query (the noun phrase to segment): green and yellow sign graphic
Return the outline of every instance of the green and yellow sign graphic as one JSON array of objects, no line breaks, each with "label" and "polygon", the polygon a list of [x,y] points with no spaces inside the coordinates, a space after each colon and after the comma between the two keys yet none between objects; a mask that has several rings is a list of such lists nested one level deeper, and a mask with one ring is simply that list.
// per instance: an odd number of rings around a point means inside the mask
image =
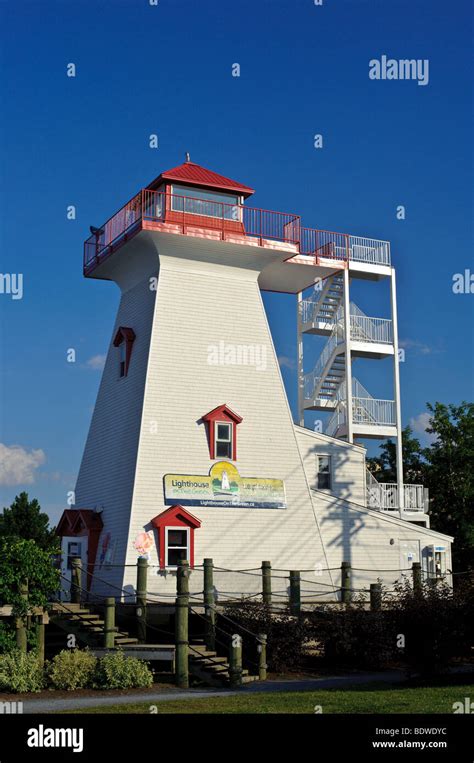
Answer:
[{"label": "green and yellow sign graphic", "polygon": [[165,504],[170,505],[177,503],[186,506],[210,506],[244,508],[286,508],[284,481],[277,479],[246,477],[241,477],[235,465],[227,462],[220,462],[211,467],[208,476],[174,474],[168,474],[164,476],[164,482]]}]

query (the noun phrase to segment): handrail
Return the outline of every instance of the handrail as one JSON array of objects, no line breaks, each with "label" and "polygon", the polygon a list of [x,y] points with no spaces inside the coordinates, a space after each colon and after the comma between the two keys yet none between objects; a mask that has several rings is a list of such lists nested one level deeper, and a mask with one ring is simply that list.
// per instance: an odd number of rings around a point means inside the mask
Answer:
[{"label": "handrail", "polygon": [[[355,236],[343,233],[303,227],[299,215],[194,197],[144,188],[138,192],[84,242],[84,269],[88,269],[109,253],[131,233],[133,229],[139,230],[144,219],[159,222],[167,221],[180,223],[184,226],[198,226],[221,230],[225,233],[229,226],[241,226],[240,232],[243,237],[256,238],[260,245],[265,245],[267,239],[293,245],[295,253],[320,259],[330,259],[346,262],[350,260],[378,264],[390,264],[390,242]],[[201,221],[195,218],[205,218],[205,224]]]}]

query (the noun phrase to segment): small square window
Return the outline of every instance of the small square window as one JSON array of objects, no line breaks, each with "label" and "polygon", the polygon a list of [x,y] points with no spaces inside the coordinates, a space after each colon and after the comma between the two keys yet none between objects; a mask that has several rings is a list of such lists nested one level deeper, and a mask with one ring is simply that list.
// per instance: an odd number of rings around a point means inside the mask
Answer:
[{"label": "small square window", "polygon": [[317,459],[318,470],[317,471],[317,488],[321,490],[331,490],[331,456],[318,456]]}]

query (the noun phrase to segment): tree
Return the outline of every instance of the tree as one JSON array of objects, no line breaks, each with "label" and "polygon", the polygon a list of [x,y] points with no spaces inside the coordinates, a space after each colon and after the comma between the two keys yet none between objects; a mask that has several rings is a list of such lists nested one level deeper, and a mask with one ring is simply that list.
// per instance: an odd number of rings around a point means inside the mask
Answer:
[{"label": "tree", "polygon": [[[408,425],[402,431],[402,458],[404,466],[404,484],[422,484],[424,480],[425,469],[425,465],[423,457],[424,451],[418,439],[412,436],[413,431]],[[390,438],[380,446],[381,456],[367,459],[367,465],[369,469],[379,482],[396,482],[396,445]]]},{"label": "tree", "polygon": [[[0,541],[0,606],[11,604],[13,617],[25,618],[30,607],[45,607],[60,586],[60,577],[59,570],[54,567],[54,551],[39,548],[34,540],[28,540],[15,537],[2,537]],[[0,634],[0,652],[10,650],[14,644],[14,623],[6,620],[1,623]],[[28,588],[28,602],[21,596],[20,585],[27,582]],[[30,641],[32,634],[31,629],[27,636]]]},{"label": "tree", "polygon": [[435,437],[433,444],[424,450],[427,483],[430,491],[430,511],[433,529],[454,536],[453,555],[458,568],[474,567],[474,404],[463,402],[459,406],[437,403],[427,406],[431,415],[427,432]]},{"label": "tree", "polygon": [[3,515],[0,515],[0,538],[21,538],[35,541],[38,547],[45,550],[57,551],[59,543],[54,528],[50,528],[48,515],[42,512],[39,502],[35,499],[29,500],[28,493],[22,491],[15,499],[9,508],[4,508]]}]

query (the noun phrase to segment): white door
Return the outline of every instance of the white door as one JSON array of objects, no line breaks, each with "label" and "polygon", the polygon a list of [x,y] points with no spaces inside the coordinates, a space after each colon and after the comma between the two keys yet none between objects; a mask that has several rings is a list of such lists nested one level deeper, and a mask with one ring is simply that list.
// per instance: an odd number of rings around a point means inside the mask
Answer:
[{"label": "white door", "polygon": [[414,562],[420,562],[420,540],[399,540],[400,548],[400,566],[401,570],[408,574],[407,571],[411,569]]},{"label": "white door", "polygon": [[[86,570],[87,560],[87,544],[88,540],[87,536],[75,537],[67,536],[63,536],[61,546],[61,601],[70,601],[71,593],[70,594],[72,566],[72,559],[75,557],[80,557],[82,561],[82,568]],[[83,581],[80,585],[84,586],[85,577],[83,574]]]}]

